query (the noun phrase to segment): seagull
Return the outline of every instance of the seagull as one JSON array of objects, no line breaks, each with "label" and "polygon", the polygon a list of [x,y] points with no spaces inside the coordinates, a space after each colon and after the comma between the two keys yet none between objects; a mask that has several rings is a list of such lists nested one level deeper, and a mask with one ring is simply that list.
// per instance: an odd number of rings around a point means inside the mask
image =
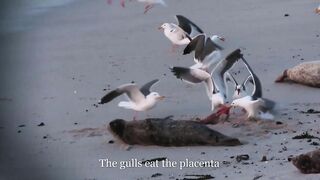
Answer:
[{"label": "seagull", "polygon": [[184,67],[172,67],[170,69],[176,77],[184,81],[185,82],[192,84],[203,83],[205,84],[207,94],[209,99],[211,100],[212,96],[212,94],[214,91],[214,87],[212,79],[210,74],[207,72],[201,69]]},{"label": "seagull", "polygon": [[[186,82],[195,84],[196,83],[204,83],[206,88],[207,95],[211,101],[211,110],[214,111],[219,107],[225,104],[227,96],[224,81],[224,75],[233,65],[239,58],[239,51],[236,50],[228,55],[228,56],[217,65],[211,74],[206,71],[201,69],[195,68],[176,67],[170,68],[171,70],[177,78],[181,79]],[[225,113],[229,113],[228,112],[229,107],[224,107],[226,108]]]},{"label": "seagull", "polygon": [[253,81],[254,87],[253,91],[251,95],[247,95],[241,98],[233,100],[231,104],[231,106],[236,107],[240,107],[244,108],[247,112],[248,116],[248,119],[255,119],[259,118],[266,119],[273,119],[273,115],[268,112],[273,109],[275,105],[275,102],[271,100],[262,97],[262,86],[260,81],[247,62],[241,54],[241,58],[247,69],[248,70]]},{"label": "seagull", "polygon": [[246,85],[248,81],[252,83],[253,84],[252,76],[250,75],[248,75],[248,76],[240,85],[231,73],[227,72],[227,76],[226,81],[232,81],[234,85],[234,93],[232,97],[233,99],[237,99],[245,96],[248,95],[247,89]]},{"label": "seagull", "polygon": [[133,109],[135,112],[135,114],[133,118],[135,121],[136,117],[136,112],[138,111],[146,111],[154,107],[158,101],[163,99],[165,98],[164,96],[160,96],[159,93],[150,91],[151,86],[152,86],[160,80],[156,79],[147,83],[140,88],[135,84],[134,83],[124,84],[113,90],[100,99],[99,104],[103,104],[107,103],[111,101],[115,98],[125,93],[130,101],[122,101],[117,105],[120,107],[127,109]]},{"label": "seagull", "polygon": [[215,65],[222,60],[221,55],[221,50],[223,50],[223,48],[216,42],[220,41],[224,41],[224,38],[223,38],[219,36],[215,35],[211,37],[207,37],[205,34],[201,34],[192,39],[191,41],[185,48],[183,52],[183,55],[189,54],[194,51],[195,51],[194,56],[194,60],[196,64],[192,67],[196,68],[200,68],[205,69],[208,71],[208,68],[215,64]]},{"label": "seagull", "polygon": [[172,48],[173,53],[176,47],[180,45],[185,45],[189,44],[193,37],[199,34],[202,34],[203,32],[198,26],[191,21],[185,17],[181,15],[176,15],[176,19],[178,23],[178,25],[177,25],[173,23],[164,23],[157,29],[162,30],[163,30],[165,36],[171,41],[173,45]]}]

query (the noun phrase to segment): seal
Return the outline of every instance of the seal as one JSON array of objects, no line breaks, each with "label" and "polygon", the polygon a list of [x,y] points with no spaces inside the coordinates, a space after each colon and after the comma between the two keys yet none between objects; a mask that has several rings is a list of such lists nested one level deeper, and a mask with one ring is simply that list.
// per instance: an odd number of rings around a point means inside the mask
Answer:
[{"label": "seal", "polygon": [[236,138],[232,138],[222,134],[212,129],[201,123],[195,121],[187,120],[173,120],[169,118],[149,118],[149,119],[134,121],[126,121],[122,119],[118,119],[114,120],[109,123],[109,128],[113,134],[117,136],[125,143],[131,145],[139,144],[140,145],[147,145],[170,146],[195,146],[199,145],[208,146],[232,146],[241,145],[240,141]]},{"label": "seal", "polygon": [[314,87],[316,87],[320,88],[320,60],[316,61],[314,61],[302,63],[292,68],[284,70],[282,74],[274,81],[277,82],[283,82],[287,80],[290,80],[295,82],[298,83]]},{"label": "seal", "polygon": [[292,158],[291,160],[294,166],[298,168],[301,172],[305,174],[316,173],[320,173],[320,149],[319,149],[306,153],[307,154],[302,154],[298,156]]}]

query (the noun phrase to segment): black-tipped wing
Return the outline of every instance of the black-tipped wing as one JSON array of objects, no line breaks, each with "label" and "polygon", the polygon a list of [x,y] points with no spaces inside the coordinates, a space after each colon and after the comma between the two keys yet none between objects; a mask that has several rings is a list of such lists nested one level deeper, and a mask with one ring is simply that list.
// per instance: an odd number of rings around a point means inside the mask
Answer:
[{"label": "black-tipped wing", "polygon": [[159,81],[159,79],[155,79],[147,83],[140,88],[141,93],[145,96],[148,96],[146,95],[150,94],[150,90],[151,86],[152,86]]},{"label": "black-tipped wing", "polygon": [[243,57],[241,57],[243,62],[245,65],[250,74],[251,74],[254,86],[254,89],[252,93],[252,96],[254,100],[258,98],[261,98],[262,96],[262,87],[261,83],[259,79],[255,74],[247,62]]},{"label": "black-tipped wing", "polygon": [[238,86],[238,83],[234,77],[231,73],[227,72],[227,76],[228,75],[226,79],[227,81],[231,81],[236,85],[234,86]]},{"label": "black-tipped wing", "polygon": [[203,33],[202,29],[201,29],[194,23],[185,17],[181,15],[176,15],[176,16],[178,23],[179,27],[181,28],[192,37],[193,37],[198,34],[202,34]]},{"label": "black-tipped wing", "polygon": [[184,80],[191,83],[198,83],[202,82],[202,80],[193,75],[190,68],[180,67],[172,67],[174,68],[170,68],[171,72],[173,72],[174,75],[179,79]]},{"label": "black-tipped wing", "polygon": [[111,101],[115,98],[121,95],[122,94],[124,93],[122,92],[117,91],[117,90],[117,89],[110,92],[103,97],[101,99],[99,103],[99,104],[103,104],[107,103]]},{"label": "black-tipped wing", "polygon": [[211,77],[211,75],[207,72],[203,70],[199,69],[188,68],[182,67],[172,67],[171,70],[177,78],[190,83],[199,83],[204,82],[205,84],[207,94],[209,98],[210,99],[212,95],[213,91],[214,93],[215,91]]},{"label": "black-tipped wing", "polygon": [[226,91],[226,87],[224,81],[224,75],[234,64],[238,59],[242,57],[242,55],[240,49],[237,49],[231,53],[223,60],[219,62],[212,72],[213,80],[216,87],[219,91],[220,92],[226,96],[227,92]]},{"label": "black-tipped wing", "polygon": [[205,34],[201,34],[192,39],[192,40],[186,47],[184,50],[183,55],[191,53],[192,51],[196,51],[195,52],[194,58],[200,62],[204,62],[203,61],[205,58],[216,50],[220,50],[223,48],[219,46],[212,41],[211,38],[207,37],[206,36]]},{"label": "black-tipped wing", "polygon": [[183,52],[183,55],[189,54],[193,51],[195,51],[195,56],[199,56],[199,53],[203,51],[204,46],[205,42],[205,35],[203,34],[201,34],[199,35],[190,41],[190,42],[185,48]]},{"label": "black-tipped wing", "polygon": [[139,103],[145,99],[145,97],[141,92],[138,87],[134,84],[125,84],[118,87],[118,88],[110,92],[100,99],[100,104],[104,104],[109,102],[113,100],[115,98],[119,96],[124,93],[126,93],[128,97],[131,101],[135,103]]}]

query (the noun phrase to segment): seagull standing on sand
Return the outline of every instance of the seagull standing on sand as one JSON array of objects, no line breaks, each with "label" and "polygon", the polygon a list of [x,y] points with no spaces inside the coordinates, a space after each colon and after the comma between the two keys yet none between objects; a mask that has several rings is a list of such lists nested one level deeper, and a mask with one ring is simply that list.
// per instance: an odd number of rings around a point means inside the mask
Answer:
[{"label": "seagull standing on sand", "polygon": [[200,68],[209,71],[210,66],[218,64],[222,59],[221,56],[221,50],[223,50],[223,48],[217,43],[221,43],[217,41],[224,41],[224,38],[218,37],[220,36],[215,35],[211,37],[207,37],[205,34],[201,34],[192,39],[191,41],[185,48],[183,52],[183,55],[189,54],[194,51],[195,51],[194,56],[194,60],[196,64],[192,67],[195,68]]},{"label": "seagull standing on sand", "polygon": [[189,44],[193,37],[199,34],[202,34],[203,32],[198,26],[191,21],[185,17],[181,15],[176,15],[176,18],[178,22],[178,25],[177,25],[173,23],[163,23],[159,28],[159,29],[164,31],[164,35],[171,41],[173,45],[172,48],[173,53],[176,47],[180,45],[185,45]]},{"label": "seagull standing on sand", "polygon": [[238,106],[244,108],[247,112],[249,120],[250,119],[255,119],[259,118],[264,119],[273,119],[273,115],[269,113],[270,109],[271,111],[275,105],[275,102],[272,101],[265,98],[262,98],[262,88],[261,83],[259,79],[253,71],[247,62],[243,57],[241,54],[241,58],[245,65],[251,76],[253,81],[254,87],[253,91],[251,95],[248,95],[238,99],[233,100],[232,104],[230,105],[234,107]]},{"label": "seagull standing on sand", "polygon": [[164,96],[160,96],[159,93],[150,91],[151,86],[158,82],[160,80],[156,79],[147,83],[140,88],[135,84],[134,83],[126,84],[120,86],[114,90],[105,95],[100,101],[99,104],[103,104],[107,103],[111,101],[115,98],[125,93],[130,101],[122,101],[117,105],[126,109],[133,109],[135,112],[135,114],[133,118],[135,121],[136,117],[136,112],[138,111],[146,111],[152,108],[156,105],[157,101],[161,100],[165,98]]}]

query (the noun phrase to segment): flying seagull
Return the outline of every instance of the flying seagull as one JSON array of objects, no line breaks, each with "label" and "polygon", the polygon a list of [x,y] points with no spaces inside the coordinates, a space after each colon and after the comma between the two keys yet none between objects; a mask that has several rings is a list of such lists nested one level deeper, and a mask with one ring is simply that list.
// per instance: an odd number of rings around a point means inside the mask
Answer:
[{"label": "flying seagull", "polygon": [[[159,93],[155,92],[151,92],[150,89],[153,85],[159,81],[158,78],[147,83],[140,88],[135,84],[134,83],[124,84],[113,90],[100,99],[99,104],[103,104],[107,103],[111,101],[115,98],[125,93],[130,101],[122,101],[117,105],[120,107],[127,109],[131,109],[135,111],[141,111],[146,111],[152,108],[156,105],[157,101],[161,100],[165,98],[164,96],[160,96]],[[133,119],[135,120],[136,118],[136,112]]]},{"label": "flying seagull", "polygon": [[174,52],[178,45],[186,45],[191,41],[193,37],[199,34],[202,34],[203,32],[197,25],[190,20],[185,17],[181,15],[176,15],[176,19],[178,23],[178,25],[173,23],[164,23],[157,29],[163,30],[165,36],[173,43],[172,50]]},{"label": "flying seagull", "polygon": [[252,78],[254,87],[253,91],[251,95],[248,95],[238,99],[232,100],[234,101],[230,105],[234,107],[238,106],[243,108],[247,111],[248,117],[248,119],[255,119],[259,118],[266,119],[272,119],[273,115],[268,112],[273,109],[276,103],[268,99],[262,97],[262,87],[261,83],[259,79],[253,71],[243,56],[241,56],[241,58]]},{"label": "flying seagull", "polygon": [[194,51],[194,59],[195,63],[196,63],[194,67],[196,67],[208,70],[208,68],[212,66],[212,65],[216,65],[221,59],[222,61],[221,54],[221,50],[224,50],[223,49],[219,44],[218,46],[219,41],[224,41],[224,38],[220,37],[216,35],[209,37],[204,34],[200,34],[191,40],[191,41],[185,48],[183,52],[183,55],[189,54]]},{"label": "flying seagull", "polygon": [[[201,69],[193,68],[175,67],[171,68],[171,70],[177,78],[181,79],[184,81],[191,83],[204,83],[206,88],[206,91],[210,100],[211,100],[211,110],[214,111],[219,107],[223,106],[226,102],[227,96],[226,90],[224,82],[224,77],[225,71],[226,73],[240,57],[239,56],[240,51],[236,50],[228,55],[225,59],[220,62],[213,71],[212,75],[206,71]],[[231,108],[227,107],[223,107],[221,108],[226,108],[226,113]]]}]

